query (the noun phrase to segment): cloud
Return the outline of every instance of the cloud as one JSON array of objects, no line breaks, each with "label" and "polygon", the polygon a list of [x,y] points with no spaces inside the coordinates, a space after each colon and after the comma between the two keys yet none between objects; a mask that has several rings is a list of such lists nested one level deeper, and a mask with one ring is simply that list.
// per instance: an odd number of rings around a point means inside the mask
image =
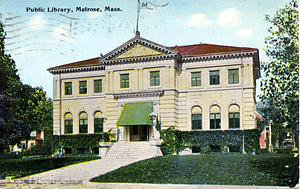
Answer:
[{"label": "cloud", "polygon": [[43,29],[46,24],[47,24],[47,20],[41,15],[37,15],[33,17],[28,21],[28,24],[31,30],[32,29],[39,30]]},{"label": "cloud", "polygon": [[195,27],[206,27],[211,25],[212,23],[212,21],[211,20],[207,20],[206,15],[202,13],[198,14],[195,14],[191,15],[190,19],[187,21],[187,25]]},{"label": "cloud", "polygon": [[237,31],[236,34],[238,37],[248,37],[252,35],[253,29],[241,29]]},{"label": "cloud", "polygon": [[228,26],[233,26],[235,27],[240,25],[241,21],[239,18],[238,11],[236,9],[232,8],[229,8],[219,14],[217,19],[218,19],[217,23],[218,25],[223,27]]}]

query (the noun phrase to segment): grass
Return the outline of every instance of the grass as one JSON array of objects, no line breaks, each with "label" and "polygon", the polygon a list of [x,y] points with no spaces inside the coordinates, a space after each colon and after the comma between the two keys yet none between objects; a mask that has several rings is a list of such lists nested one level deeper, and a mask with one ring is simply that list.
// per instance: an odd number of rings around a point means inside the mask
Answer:
[{"label": "grass", "polygon": [[55,169],[66,166],[83,162],[99,159],[99,157],[64,157],[62,158],[51,158],[29,159],[1,159],[0,163],[0,167],[1,179],[5,179],[4,178],[9,176],[13,176],[17,178],[23,177],[38,173],[44,172],[50,170]]},{"label": "grass", "polygon": [[206,154],[208,155],[178,156],[166,156],[149,159],[135,163],[98,177],[91,179],[92,182],[104,182],[109,183],[113,182],[124,183],[149,183],[164,184],[168,183],[177,184],[210,184],[233,185],[271,185],[286,186],[291,185],[293,179],[295,179],[297,175],[298,158],[294,158],[293,155],[283,154],[267,154],[254,156],[252,155],[242,155],[238,154],[234,155]]}]

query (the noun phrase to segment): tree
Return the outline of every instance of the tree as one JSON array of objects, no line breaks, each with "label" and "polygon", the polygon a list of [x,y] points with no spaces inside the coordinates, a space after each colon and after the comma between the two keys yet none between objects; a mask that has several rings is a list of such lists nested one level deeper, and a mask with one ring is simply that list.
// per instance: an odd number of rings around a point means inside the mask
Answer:
[{"label": "tree", "polygon": [[52,103],[51,99],[48,99],[46,94],[41,87],[32,87],[21,82],[15,62],[10,55],[5,54],[5,35],[2,23],[0,21],[0,152],[3,152],[3,149],[7,149],[9,145],[18,143],[22,139],[28,138],[31,130],[43,130],[52,133]]},{"label": "tree", "polygon": [[42,87],[30,87],[32,86],[26,84],[22,84],[20,90],[18,90],[17,97],[17,104],[16,109],[15,116],[17,120],[20,120],[27,124],[31,126],[32,130],[51,130],[52,126],[52,103],[51,99],[48,99],[45,91],[43,91]]},{"label": "tree", "polygon": [[293,0],[283,8],[278,10],[273,18],[267,15],[266,20],[274,26],[269,27],[270,36],[265,38],[266,48],[264,49],[271,61],[262,63],[262,69],[265,73],[266,78],[262,80],[261,85],[262,94],[259,96],[264,105],[263,112],[267,118],[273,122],[272,127],[272,132],[278,137],[283,128],[292,132],[295,133],[298,127],[299,121],[298,117],[299,113],[299,55],[298,10],[297,12],[298,4],[297,0]]},{"label": "tree", "polygon": [[15,104],[15,98],[17,90],[21,84],[20,78],[18,74],[14,60],[9,55],[5,54],[5,42],[4,44],[5,36],[4,31],[2,23],[0,23],[0,152],[3,151],[3,146],[5,141],[17,139],[21,134],[23,129],[22,129],[24,125],[22,124],[17,125],[14,119],[14,111],[16,107]]}]

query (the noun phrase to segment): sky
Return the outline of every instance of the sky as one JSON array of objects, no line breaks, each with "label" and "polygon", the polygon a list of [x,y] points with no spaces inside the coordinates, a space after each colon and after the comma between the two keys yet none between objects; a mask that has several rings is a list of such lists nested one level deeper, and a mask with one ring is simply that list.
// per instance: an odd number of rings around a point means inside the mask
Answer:
[{"label": "sky", "polygon": [[[41,86],[47,93],[47,97],[53,98],[53,76],[46,70],[51,67],[96,57],[109,52],[135,36],[137,17],[137,0],[18,0],[0,0],[0,21],[5,25],[4,29],[6,33],[5,46],[6,52],[15,60],[22,82],[34,87]],[[264,38],[269,36],[268,29],[271,25],[265,19],[265,15],[275,16],[276,10],[284,7],[289,1],[285,0],[166,0],[151,0],[147,1],[141,0],[141,4],[148,4],[140,9],[138,26],[141,37],[165,46],[186,45],[205,43],[234,46],[259,48],[260,61],[269,61],[263,50],[265,46]],[[86,7],[97,11],[83,11]],[[257,93],[260,93],[258,80],[257,85]]]}]

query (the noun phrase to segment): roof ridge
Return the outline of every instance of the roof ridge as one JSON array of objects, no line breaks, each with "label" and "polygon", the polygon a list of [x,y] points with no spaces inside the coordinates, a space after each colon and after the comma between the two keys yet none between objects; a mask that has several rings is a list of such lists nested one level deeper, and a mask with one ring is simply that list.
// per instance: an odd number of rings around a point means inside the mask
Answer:
[{"label": "roof ridge", "polygon": [[196,46],[207,45],[215,46],[226,47],[242,48],[256,49],[258,50],[257,48],[249,47],[232,46],[230,45],[223,45],[208,43],[200,43],[198,44],[184,45],[180,45],[170,46],[169,48],[184,47]]}]

